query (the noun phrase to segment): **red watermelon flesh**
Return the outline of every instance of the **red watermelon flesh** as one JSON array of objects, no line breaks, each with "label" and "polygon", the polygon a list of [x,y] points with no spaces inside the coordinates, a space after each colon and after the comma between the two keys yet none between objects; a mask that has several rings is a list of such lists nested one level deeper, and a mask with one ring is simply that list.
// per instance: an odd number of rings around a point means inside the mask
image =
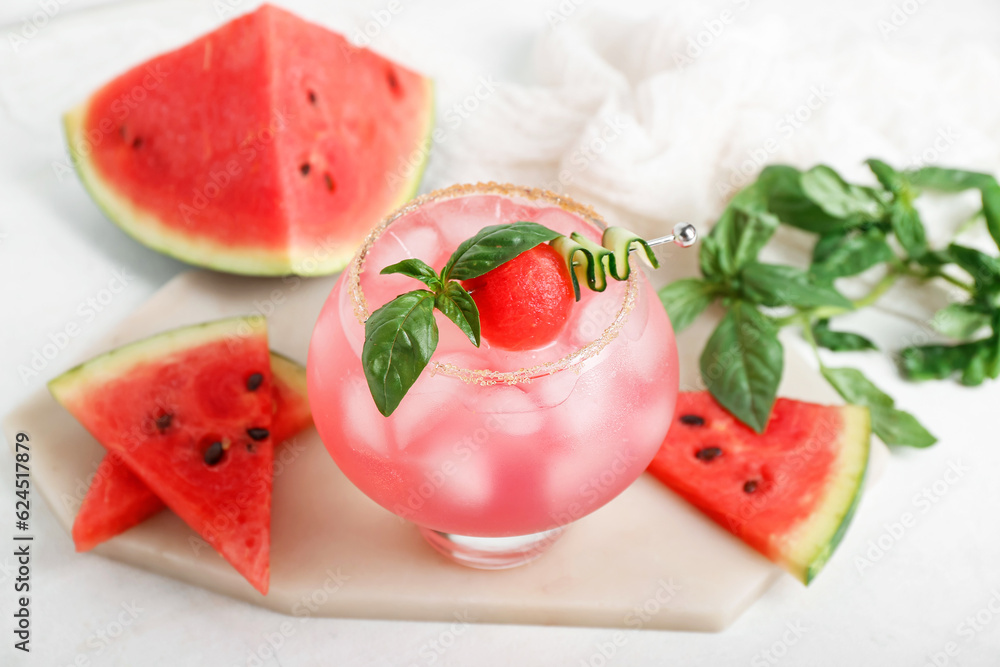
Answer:
[{"label": "red watermelon flesh", "polygon": [[68,144],[81,180],[109,217],[140,242],[188,262],[230,272],[258,275],[327,274],[342,269],[371,226],[411,197],[419,184],[433,121],[433,91],[431,81],[371,51],[354,46],[343,37],[273,6],[265,5],[180,48],[147,61],[112,80],[64,118]]},{"label": "red watermelon flesh", "polygon": [[566,327],[575,299],[573,285],[563,256],[549,244],[543,243],[523,253],[481,276],[463,281],[462,285],[470,294],[478,307],[482,336],[493,346],[508,350],[524,350],[540,348],[554,341]]},{"label": "red watermelon flesh", "polygon": [[830,557],[846,530],[859,497],[868,461],[870,430],[868,410],[857,406],[827,406],[781,398],[776,401],[769,423],[763,434],[758,434],[729,414],[706,392],[680,392],[673,424],[660,450],[647,470],[729,532],[808,584]]},{"label": "red watermelon flesh", "polygon": [[[77,552],[86,551],[142,522],[166,507],[159,497],[136,475],[132,472],[117,453],[109,452],[101,462],[74,521],[72,535]],[[271,440],[277,447],[309,425],[312,420],[305,389],[305,368],[286,358],[272,352],[271,359],[273,412],[271,427]]]},{"label": "red watermelon flesh", "polygon": [[[167,332],[111,351],[69,371],[48,383],[53,396],[108,450],[117,454],[145,485],[235,567],[261,593],[267,592],[269,575],[270,516],[273,452],[269,431],[272,419],[272,387],[266,325],[261,317],[222,320]],[[262,380],[255,390],[249,390],[248,380],[258,373]]]}]

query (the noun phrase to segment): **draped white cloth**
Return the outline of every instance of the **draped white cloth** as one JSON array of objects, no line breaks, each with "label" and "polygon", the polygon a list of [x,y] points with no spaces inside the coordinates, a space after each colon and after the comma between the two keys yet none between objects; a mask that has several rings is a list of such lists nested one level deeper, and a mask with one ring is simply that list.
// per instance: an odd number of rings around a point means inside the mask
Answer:
[{"label": "draped white cloth", "polygon": [[663,233],[679,218],[702,224],[716,216],[728,196],[768,163],[783,162],[805,167],[825,161],[852,178],[871,178],[861,162],[876,155],[898,166],[950,164],[996,172],[1000,167],[1000,117],[993,102],[1000,87],[1000,56],[982,42],[958,42],[946,50],[929,49],[905,35],[920,14],[885,12],[864,25],[832,21],[823,32],[802,29],[805,18],[757,11],[748,0],[736,0],[704,18],[706,11],[669,9],[655,18],[632,18],[604,11],[586,12],[567,0],[546,13],[551,27],[535,41],[528,84],[497,84],[494,91],[466,106],[468,113],[450,116],[455,133],[435,149],[440,157],[431,173],[435,181],[505,180],[562,190],[622,216],[648,236]]}]

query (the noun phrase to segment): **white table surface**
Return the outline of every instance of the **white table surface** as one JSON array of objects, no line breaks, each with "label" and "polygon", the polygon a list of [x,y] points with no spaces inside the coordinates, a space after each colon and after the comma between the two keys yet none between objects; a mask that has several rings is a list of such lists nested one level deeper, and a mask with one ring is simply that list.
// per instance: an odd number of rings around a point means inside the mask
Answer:
[{"label": "white table surface", "polygon": [[[887,356],[842,355],[844,365],[862,365],[871,378],[921,419],[942,441],[929,451],[896,451],[881,482],[874,487],[832,562],[808,590],[784,577],[734,625],[721,634],[483,625],[457,620],[453,624],[331,619],[292,619],[94,556],[74,554],[72,543],[40,501],[33,505],[32,652],[28,658],[13,649],[14,561],[11,548],[0,548],[0,664],[65,665],[575,665],[877,665],[1000,665],[1000,525],[993,513],[1000,507],[1000,438],[987,417],[1000,403],[1000,384],[972,390],[947,382],[912,385],[900,380]],[[86,27],[76,41],[55,43],[38,36],[30,53],[12,54],[7,44],[0,51],[0,280],[4,316],[1,322],[0,412],[7,413],[25,393],[66,368],[75,356],[184,267],[135,244],[99,214],[73,175],[58,177],[52,163],[63,159],[57,113],[119,69],[93,59],[88,45],[119,48],[123,62],[132,62],[181,42],[219,22],[213,2],[109,2],[67,1],[43,32],[76,20]],[[449,58],[460,62],[462,71],[513,82],[526,79],[529,45],[561,3],[514,0],[492,3],[407,2],[381,36],[429,69]],[[891,16],[895,5],[917,10],[892,39],[945,55],[956,44],[981,43],[983,52],[997,59],[1000,33],[998,6],[987,2],[897,2],[862,3],[751,2],[747,10],[758,17],[771,14],[817,34],[815,56],[824,57],[822,34],[831,25],[856,29],[858,43],[884,41],[876,23]],[[890,350],[913,338],[926,314],[901,295],[891,308],[910,317],[874,312],[856,316],[857,325]],[[346,31],[364,24],[391,3],[375,0],[328,5],[304,0],[283,5]],[[0,456],[0,541],[11,545],[14,497],[12,457]],[[33,353],[71,323],[77,332],[36,377],[21,378],[17,367],[30,364]],[[0,9],[3,41],[46,2],[7,0]],[[597,4],[640,16],[657,3],[575,1],[584,9]],[[695,14],[710,19],[731,3],[702,4]],[[111,30],[104,18],[126,16],[135,30]],[[156,31],[166,12],[187,32]],[[113,295],[108,289],[116,271],[125,273],[126,287]],[[50,76],[53,59],[65,63],[66,75],[59,81]],[[930,81],[915,96],[931,96],[942,81]]]}]

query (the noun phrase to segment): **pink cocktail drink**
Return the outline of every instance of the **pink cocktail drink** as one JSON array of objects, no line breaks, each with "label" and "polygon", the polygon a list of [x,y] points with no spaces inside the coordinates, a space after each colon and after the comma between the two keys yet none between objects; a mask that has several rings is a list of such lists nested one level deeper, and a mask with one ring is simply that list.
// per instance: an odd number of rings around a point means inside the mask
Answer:
[{"label": "pink cocktail drink", "polygon": [[[430,363],[390,417],[380,414],[369,392],[360,358],[368,314],[398,295],[422,286],[404,275],[378,275],[381,268],[408,258],[420,258],[438,270],[459,244],[485,226],[528,220],[566,235],[576,231],[600,243],[603,223],[591,210],[549,193],[505,186],[455,186],[414,201],[375,229],[340,279],[320,314],[309,352],[309,397],[320,436],[343,473],[362,491],[385,508],[418,524],[433,545],[463,563],[487,567],[509,566],[541,552],[527,538],[517,554],[482,556],[492,548],[463,538],[514,538],[553,531],[603,506],[633,482],[649,464],[668,430],[678,389],[678,369],[673,331],[654,290],[639,269],[626,281],[610,281],[604,293],[583,289],[561,336],[541,349],[511,351],[493,347],[485,336],[478,350],[452,322],[435,311],[441,339]],[[449,539],[462,545],[441,547]]]}]

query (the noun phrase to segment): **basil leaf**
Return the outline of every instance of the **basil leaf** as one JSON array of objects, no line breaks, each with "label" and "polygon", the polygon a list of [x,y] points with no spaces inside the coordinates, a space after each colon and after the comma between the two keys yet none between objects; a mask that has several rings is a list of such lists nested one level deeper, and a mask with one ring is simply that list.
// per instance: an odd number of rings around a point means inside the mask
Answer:
[{"label": "basil leaf", "polygon": [[436,291],[440,290],[442,285],[436,271],[422,260],[418,259],[406,259],[395,264],[387,266],[380,271],[381,275],[398,273],[421,281]]},{"label": "basil leaf", "polygon": [[824,377],[848,403],[865,406],[880,406],[891,407],[895,404],[891,397],[880,390],[859,371],[852,368],[829,368],[824,366],[820,368]]},{"label": "basil leaf", "polygon": [[919,448],[929,447],[937,442],[937,438],[930,433],[912,414],[895,408],[881,407],[869,407],[872,421],[872,429],[879,438],[886,444]]},{"label": "basil leaf", "polygon": [[760,179],[739,191],[731,200],[730,205],[735,208],[748,214],[767,213],[768,209],[769,192],[773,176],[766,176]]},{"label": "basil leaf", "polygon": [[880,390],[859,371],[852,368],[829,368],[821,366],[822,375],[848,403],[868,407],[871,413],[872,429],[879,438],[888,445],[926,447],[935,443],[936,439],[910,414],[895,408],[893,399]]},{"label": "basil leaf", "polygon": [[735,246],[738,241],[737,222],[736,224],[737,210],[730,205],[725,209],[707,237],[704,241],[702,252],[707,255],[706,260],[714,274],[718,276],[732,276],[735,272],[734,264]]},{"label": "basil leaf", "polygon": [[767,209],[786,224],[815,233],[827,234],[845,231],[854,225],[857,221],[841,219],[827,213],[806,195],[800,182],[801,172],[791,166],[778,165],[765,168],[758,179],[758,184],[767,194]]},{"label": "basil leaf", "polygon": [[969,304],[951,304],[936,312],[931,322],[932,327],[941,334],[958,340],[962,340],[970,338],[983,328],[990,324],[990,316]]},{"label": "basil leaf", "polygon": [[730,308],[707,342],[700,359],[701,374],[706,386],[719,403],[741,421],[759,433],[765,429],[772,410],[783,369],[783,349],[773,325],[750,304],[736,302]]},{"label": "basil leaf", "polygon": [[711,283],[694,278],[675,281],[660,289],[658,293],[661,301],[667,311],[675,332],[680,332],[688,326],[708,307],[715,298],[716,286]]},{"label": "basil leaf", "polygon": [[818,279],[827,280],[859,274],[876,265],[890,260],[894,255],[886,241],[884,233],[875,227],[864,231],[822,237],[814,249],[813,258],[814,263],[810,268],[810,273]]},{"label": "basil leaf", "polygon": [[969,365],[979,348],[979,341],[951,346],[938,345],[911,346],[900,351],[899,356],[901,370],[907,379],[918,381],[933,379],[944,379],[959,371],[963,371]]},{"label": "basil leaf", "polygon": [[738,227],[738,233],[733,248],[733,268],[736,272],[749,262],[755,260],[760,251],[772,237],[780,223],[777,217],[768,213],[750,213],[738,210],[736,220]]},{"label": "basil leaf", "polygon": [[753,260],[775,232],[779,223],[778,219],[769,213],[749,211],[742,208],[735,201],[727,207],[709,235],[714,241],[708,249],[703,248],[702,253],[707,252],[712,272],[717,275],[732,276],[745,264]]},{"label": "basil leaf", "polygon": [[898,200],[890,207],[890,220],[895,236],[911,258],[917,258],[924,254],[927,250],[926,236],[924,226],[916,209],[909,203],[903,200]]},{"label": "basil leaf", "polygon": [[436,295],[434,306],[459,327],[476,347],[480,346],[481,338],[480,316],[475,302],[470,295],[458,282],[450,281],[442,292]]},{"label": "basil leaf", "polygon": [[798,307],[835,306],[845,308],[853,308],[852,303],[831,286],[814,283],[806,272],[790,266],[751,262],[741,271],[741,293],[749,300],[769,307],[792,306]]},{"label": "basil leaf", "polygon": [[996,180],[989,174],[949,168],[931,166],[905,172],[905,176],[909,182],[918,187],[949,192],[958,192],[970,189],[984,189],[996,184]]},{"label": "basil leaf", "polygon": [[886,163],[880,160],[873,158],[866,160],[866,163],[879,182],[885,189],[894,194],[900,194],[906,190],[906,181],[904,176]]},{"label": "basil leaf", "polygon": [[476,235],[460,244],[451,256],[441,273],[441,278],[445,283],[449,280],[465,280],[478,277],[542,243],[548,242],[557,237],[558,233],[534,222],[519,221],[514,223],[489,226],[482,228]]},{"label": "basil leaf", "polygon": [[981,188],[982,207],[982,211],[987,224],[987,228],[996,245],[1000,248],[1000,185],[997,184],[994,178],[994,182]]},{"label": "basil leaf", "polygon": [[362,353],[362,362],[369,388],[378,409],[385,417],[392,413],[428,363],[438,343],[438,329],[433,313],[435,294],[426,290],[415,290],[399,296],[373,312],[365,324],[365,340]]},{"label": "basil leaf", "polygon": [[961,372],[961,383],[968,386],[978,386],[988,377],[994,379],[1000,376],[1000,321],[1000,314],[996,313],[992,317],[993,334],[988,337],[952,346],[940,345],[912,346],[900,352],[900,364],[902,372],[909,378],[915,380],[944,379],[956,372]]},{"label": "basil leaf", "polygon": [[982,212],[986,220],[987,228],[995,243],[1000,247],[1000,187],[994,177],[984,173],[936,167],[925,167],[917,171],[907,172],[908,179],[917,186],[948,192],[956,192],[972,189],[980,189],[982,202]]},{"label": "basil leaf", "polygon": [[838,331],[834,331],[829,328],[829,320],[825,319],[816,322],[812,327],[813,336],[818,346],[835,351],[854,351],[877,350],[876,345],[866,337],[854,333]]},{"label": "basil leaf", "polygon": [[823,262],[833,254],[842,245],[849,239],[848,232],[837,232],[831,234],[823,235],[818,238],[813,248],[812,255],[812,260],[813,264],[819,264]]},{"label": "basil leaf", "polygon": [[846,183],[836,171],[825,165],[819,165],[803,173],[800,178],[801,187],[804,194],[830,216],[840,219],[853,219],[873,221],[881,217],[884,204],[873,189]]},{"label": "basil leaf", "polygon": [[711,279],[721,279],[727,277],[722,268],[721,253],[721,249],[718,241],[709,234],[703,238],[700,244],[699,257],[699,267],[704,277]]},{"label": "basil leaf", "polygon": [[916,260],[920,265],[936,270],[954,261],[951,255],[947,249],[941,250],[931,250],[926,252]]},{"label": "basil leaf", "polygon": [[975,249],[955,244],[951,244],[948,249],[950,255],[959,266],[968,272],[975,282],[977,289],[982,290],[987,290],[994,285],[1000,283],[1000,260],[985,254]]},{"label": "basil leaf", "polygon": [[992,379],[997,379],[1000,374],[1000,311],[994,311],[991,324],[993,329],[993,333],[989,338],[982,340],[981,345],[987,350],[984,354],[985,369],[986,375]]},{"label": "basil leaf", "polygon": [[987,364],[989,352],[985,347],[981,346],[979,341],[975,341],[971,356],[970,354],[965,366],[962,370],[961,383],[966,386],[978,386],[985,380],[988,374],[987,369]]}]

